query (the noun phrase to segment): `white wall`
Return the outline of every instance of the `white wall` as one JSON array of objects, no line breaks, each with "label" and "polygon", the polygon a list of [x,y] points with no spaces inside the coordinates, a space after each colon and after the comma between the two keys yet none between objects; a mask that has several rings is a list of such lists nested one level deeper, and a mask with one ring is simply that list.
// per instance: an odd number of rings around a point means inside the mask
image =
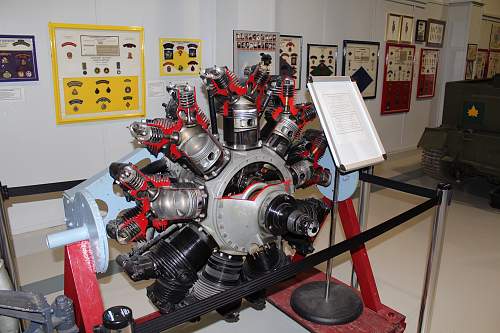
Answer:
[{"label": "white wall", "polygon": [[[341,52],[343,39],[373,40],[381,42],[377,99],[365,101],[387,151],[396,151],[415,147],[423,130],[439,107],[440,89],[434,99],[415,100],[418,60],[415,64],[411,108],[410,113],[380,116],[380,103],[385,45],[384,40],[386,16],[389,11],[411,15],[417,18],[446,18],[447,6],[434,1],[425,5],[422,1],[358,0],[258,0],[254,1],[238,0],[144,0],[53,0],[41,2],[36,0],[1,0],[0,12],[23,13],[22,19],[15,15],[4,15],[0,21],[0,32],[7,34],[35,34],[40,82],[17,84],[24,87],[26,99],[22,102],[0,104],[0,180],[9,186],[15,186],[87,178],[134,148],[127,127],[131,120],[121,120],[62,125],[55,125],[54,105],[47,22],[55,22],[144,26],[145,32],[146,81],[158,80],[158,37],[190,37],[203,39],[203,66],[222,65],[232,66],[232,30],[239,29],[277,31],[284,34],[303,35],[302,88],[298,94],[298,101],[307,99],[305,84],[306,43],[337,43]],[[19,233],[62,223],[62,209],[59,200],[47,200],[28,204],[15,203],[9,210],[13,232]],[[147,117],[153,117],[162,115],[162,99],[148,98],[146,104]],[[448,58],[441,57],[439,83]],[[199,79],[178,79],[192,82],[199,86]],[[342,58],[339,53],[338,66],[340,72]],[[206,106],[206,100],[200,100],[201,107]],[[421,45],[417,45],[417,60]]]}]

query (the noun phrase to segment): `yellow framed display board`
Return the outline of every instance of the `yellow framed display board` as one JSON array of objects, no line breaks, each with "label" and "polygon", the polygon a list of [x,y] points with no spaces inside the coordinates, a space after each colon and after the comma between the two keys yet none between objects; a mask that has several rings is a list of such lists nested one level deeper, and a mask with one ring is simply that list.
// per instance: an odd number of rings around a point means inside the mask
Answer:
[{"label": "yellow framed display board", "polygon": [[202,41],[199,39],[177,38],[160,38],[159,41],[160,76],[196,76],[200,75],[202,58],[201,59],[202,45]]},{"label": "yellow framed display board", "polygon": [[57,124],[133,117],[145,116],[144,34],[142,27],[137,27],[49,23],[53,77],[56,112],[56,120]]}]

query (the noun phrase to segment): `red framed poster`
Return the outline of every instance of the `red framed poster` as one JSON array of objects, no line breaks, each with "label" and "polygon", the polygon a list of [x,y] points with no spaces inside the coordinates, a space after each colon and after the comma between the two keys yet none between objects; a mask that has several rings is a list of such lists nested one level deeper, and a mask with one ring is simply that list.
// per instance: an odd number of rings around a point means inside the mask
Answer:
[{"label": "red framed poster", "polygon": [[413,45],[390,43],[386,43],[386,49],[382,97],[381,110],[382,115],[404,112],[409,112],[410,107],[413,73],[413,69],[415,57],[415,46]]},{"label": "red framed poster", "polygon": [[436,81],[437,75],[439,56],[439,50],[437,49],[422,48],[420,51],[420,59],[418,76],[417,93],[417,98],[429,98],[434,96],[435,92]]}]

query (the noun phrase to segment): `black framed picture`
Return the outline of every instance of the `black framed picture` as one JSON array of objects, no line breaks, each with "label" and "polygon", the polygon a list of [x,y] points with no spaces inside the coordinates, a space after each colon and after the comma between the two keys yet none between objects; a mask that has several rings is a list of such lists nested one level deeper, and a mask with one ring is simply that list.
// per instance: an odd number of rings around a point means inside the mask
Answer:
[{"label": "black framed picture", "polygon": [[328,77],[337,75],[337,61],[338,45],[314,44],[307,44],[307,78],[312,77],[324,76],[328,76]]},{"label": "black framed picture", "polygon": [[345,40],[344,40],[343,43],[343,54],[342,75],[346,75],[350,76],[352,81],[356,82],[359,89],[364,99],[371,99],[376,98],[377,87],[378,69],[380,42]]},{"label": "black framed picture", "polygon": [[415,42],[420,42],[422,43],[426,41],[427,21],[425,20],[417,20],[416,24],[415,37]]},{"label": "black framed picture", "polygon": [[441,20],[429,19],[427,24],[426,39],[426,46],[440,48],[443,46],[445,33],[446,22]]}]

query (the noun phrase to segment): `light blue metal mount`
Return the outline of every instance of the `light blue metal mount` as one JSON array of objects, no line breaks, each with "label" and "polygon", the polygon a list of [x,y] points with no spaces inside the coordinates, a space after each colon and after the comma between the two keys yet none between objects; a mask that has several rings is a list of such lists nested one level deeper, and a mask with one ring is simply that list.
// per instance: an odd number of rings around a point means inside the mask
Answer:
[{"label": "light blue metal mount", "polygon": [[[89,240],[97,273],[102,273],[107,270],[109,258],[108,239],[106,232],[106,224],[117,216],[121,210],[135,206],[135,202],[127,202],[125,198],[114,193],[113,188],[113,180],[107,168],[73,188],[64,192],[63,199],[65,218],[65,222],[67,226],[67,230],[52,234],[47,235],[47,247],[54,248],[85,240]],[[123,157],[119,162],[126,163],[130,162],[136,164],[146,159],[152,162],[161,158],[162,156],[155,157],[149,153],[146,149],[140,148]],[[102,201],[107,207],[107,213],[100,210],[96,200]]]},{"label": "light blue metal mount", "polygon": [[[338,201],[342,201],[347,199],[351,197],[354,193],[357,187],[359,180],[359,172],[357,171],[345,175],[341,175],[339,180],[339,184]],[[329,148],[327,148],[323,156],[319,161],[319,165],[330,170],[332,177],[335,173],[336,167],[331,153]],[[333,191],[331,186],[324,187],[322,186],[317,186],[319,190],[323,195],[331,200],[333,199]]]}]

